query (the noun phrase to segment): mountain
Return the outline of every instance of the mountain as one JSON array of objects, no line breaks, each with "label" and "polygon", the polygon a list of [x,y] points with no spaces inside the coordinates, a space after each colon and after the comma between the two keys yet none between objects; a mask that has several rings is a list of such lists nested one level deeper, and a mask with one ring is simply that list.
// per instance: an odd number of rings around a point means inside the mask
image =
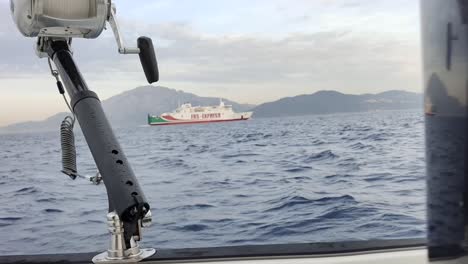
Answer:
[{"label": "mountain", "polygon": [[[193,105],[218,105],[221,98],[209,97],[201,97],[194,94],[158,86],[143,86],[120,94],[103,101],[103,107],[111,122],[117,126],[128,126],[143,125],[147,123],[147,114],[159,114],[172,111],[178,107],[182,103],[189,102]],[[254,107],[253,105],[241,104],[225,99],[222,100],[227,104],[232,104],[235,111],[246,111]]]},{"label": "mountain", "polygon": [[[352,112],[376,110],[422,108],[422,94],[403,91],[393,90],[375,94],[350,95],[334,91],[320,91],[313,94],[285,98],[256,106],[245,104],[240,104],[224,99],[226,104],[232,104],[235,111],[254,111],[254,117],[274,117],[345,112]],[[219,103],[219,98],[203,97],[177,90],[159,86],[143,86],[122,93],[103,101],[103,107],[109,119],[114,127],[136,126],[146,124],[147,113],[158,114],[174,110],[180,103],[189,102],[195,105],[215,105]],[[43,131],[58,131],[61,122],[68,113],[59,113],[43,121],[25,122],[11,125],[0,129],[0,133],[38,132]]]},{"label": "mountain", "polygon": [[[143,86],[122,93],[102,101],[103,107],[110,121],[114,127],[136,126],[146,124],[147,120],[147,114],[158,114],[171,111],[178,107],[179,103],[189,102],[193,105],[215,105],[219,104],[219,98],[209,97],[201,97],[194,94],[159,86]],[[59,113],[42,121],[26,122],[19,123],[0,128],[0,133],[13,133],[30,132],[53,131],[58,131],[61,122],[68,113]],[[222,100],[227,104],[232,104],[235,111],[246,111],[253,108],[255,105],[241,104],[225,99]]]},{"label": "mountain", "polygon": [[0,133],[14,133],[35,132],[56,131],[58,132],[62,121],[69,113],[62,112],[54,115],[44,120],[40,121],[31,121],[18,123],[14,124],[4,127],[0,127]]},{"label": "mountain", "polygon": [[273,102],[270,102],[259,105],[253,109],[255,117],[274,117],[319,114],[337,113],[342,112],[355,112],[377,110],[406,109],[417,108],[422,108],[423,102],[423,98],[421,94],[396,90],[392,90],[376,94],[350,95],[334,91],[321,91],[308,95],[302,95],[291,97],[283,98]]}]

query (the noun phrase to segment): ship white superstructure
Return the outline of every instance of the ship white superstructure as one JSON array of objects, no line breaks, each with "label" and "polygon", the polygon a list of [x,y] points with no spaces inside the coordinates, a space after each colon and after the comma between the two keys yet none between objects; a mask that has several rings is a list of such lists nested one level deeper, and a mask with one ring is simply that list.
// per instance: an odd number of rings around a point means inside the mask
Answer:
[{"label": "ship white superstructure", "polygon": [[230,121],[238,121],[250,119],[253,113],[251,112],[245,112],[237,113],[233,111],[232,105],[227,105],[221,100],[219,105],[213,106],[193,106],[189,103],[185,103],[179,106],[175,111],[162,114],[158,116],[148,116],[148,125],[163,125],[176,124],[199,123],[219,122]]}]

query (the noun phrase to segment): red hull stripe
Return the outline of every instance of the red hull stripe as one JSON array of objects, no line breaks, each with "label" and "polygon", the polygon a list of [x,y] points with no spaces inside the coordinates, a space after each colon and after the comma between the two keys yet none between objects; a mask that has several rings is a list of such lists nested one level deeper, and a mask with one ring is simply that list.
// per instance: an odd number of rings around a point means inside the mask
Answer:
[{"label": "red hull stripe", "polygon": [[175,118],[170,115],[165,115],[167,116],[160,116],[164,119],[174,121],[179,120]]},{"label": "red hull stripe", "polygon": [[171,122],[161,123],[157,123],[149,124],[153,126],[167,125],[171,125],[186,124],[190,124],[209,123],[225,122],[234,121],[238,121],[249,120],[246,118],[242,118],[244,119],[235,119],[217,120],[199,121],[185,121]]}]

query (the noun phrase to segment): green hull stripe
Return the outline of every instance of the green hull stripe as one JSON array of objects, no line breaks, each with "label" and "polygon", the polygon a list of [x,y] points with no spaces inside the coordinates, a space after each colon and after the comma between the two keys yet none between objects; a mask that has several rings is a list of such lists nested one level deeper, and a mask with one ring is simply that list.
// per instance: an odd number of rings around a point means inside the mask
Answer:
[{"label": "green hull stripe", "polygon": [[156,117],[148,115],[148,124],[161,123],[167,123],[168,121],[164,119],[163,119],[160,117]]}]

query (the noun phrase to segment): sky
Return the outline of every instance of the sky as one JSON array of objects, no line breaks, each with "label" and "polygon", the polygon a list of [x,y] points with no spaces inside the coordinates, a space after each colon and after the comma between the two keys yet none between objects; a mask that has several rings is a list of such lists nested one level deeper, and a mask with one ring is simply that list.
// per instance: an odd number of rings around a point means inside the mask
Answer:
[{"label": "sky", "polygon": [[[195,0],[113,0],[117,7],[117,15],[127,46],[136,46],[137,36],[150,36],[155,46],[160,73],[159,85],[200,95],[226,98],[242,103],[258,104],[289,96],[314,93],[319,90],[335,90],[349,94],[376,93],[393,89],[421,92],[421,64],[419,12],[419,0]],[[16,28],[9,13],[9,0],[0,0],[0,126],[23,121],[40,120],[67,109],[57,90],[55,81],[48,71],[47,60],[38,58],[34,51],[34,38],[24,38]],[[98,39],[76,39],[73,43],[74,56],[90,89],[98,93],[102,100],[130,89],[147,84],[137,55],[119,55],[111,30],[105,30]]]}]

